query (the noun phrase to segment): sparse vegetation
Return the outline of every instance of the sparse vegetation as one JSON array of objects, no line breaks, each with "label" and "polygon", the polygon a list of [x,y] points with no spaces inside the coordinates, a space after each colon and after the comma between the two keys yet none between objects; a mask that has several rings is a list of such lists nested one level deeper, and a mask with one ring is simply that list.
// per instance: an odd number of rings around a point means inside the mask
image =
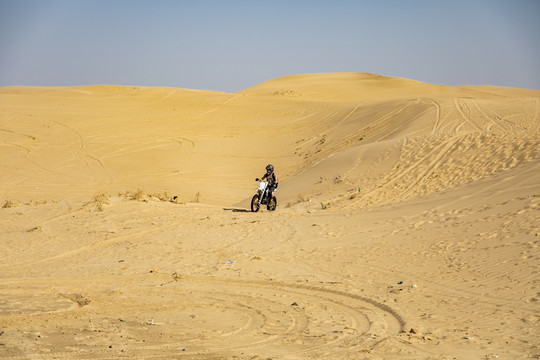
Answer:
[{"label": "sparse vegetation", "polygon": [[285,206],[287,208],[293,207],[292,206],[300,203],[309,202],[311,201],[311,198],[305,195],[301,194],[299,194],[296,200],[292,202],[288,202]]},{"label": "sparse vegetation", "polygon": [[109,196],[107,195],[103,192],[99,192],[94,195],[92,203],[96,208],[96,210],[101,211],[103,211],[105,206],[106,205],[110,204],[109,200]]},{"label": "sparse vegetation", "polygon": [[178,196],[172,196],[165,191],[165,192],[153,194],[149,195],[149,196],[151,199],[156,200],[156,199],[163,202],[171,202],[177,204],[181,204],[180,200]]},{"label": "sparse vegetation", "polygon": [[171,202],[177,204],[183,204],[180,201],[179,196],[172,196],[166,191],[155,193],[149,194],[145,194],[143,190],[139,189],[134,192],[130,191],[122,192],[118,193],[118,196],[124,198],[128,200],[132,200],[141,202],[158,201],[167,202]]},{"label": "sparse vegetation", "polygon": [[137,190],[133,195],[133,199],[137,201],[147,201],[143,191],[141,189],[137,189]]},{"label": "sparse vegetation", "polygon": [[12,201],[8,200],[6,200],[3,205],[2,208],[10,208],[14,207],[14,203]]},{"label": "sparse vegetation", "polygon": [[93,201],[97,203],[103,203],[107,204],[109,203],[109,199],[108,194],[107,196],[104,192],[100,192],[96,194],[95,194],[93,198]]},{"label": "sparse vegetation", "polygon": [[356,191],[356,189],[352,189],[349,191],[355,191],[349,196],[349,200],[352,200],[356,198],[360,193],[361,191],[359,187]]},{"label": "sparse vegetation", "polygon": [[161,201],[171,201],[172,197],[166,192],[162,192],[164,193],[159,193],[152,195],[154,197],[160,200]]},{"label": "sparse vegetation", "polygon": [[322,183],[327,180],[327,178],[322,176],[320,176],[320,180],[316,183]]},{"label": "sparse vegetation", "polygon": [[30,201],[25,203],[25,205],[35,206],[36,205],[44,205],[50,202],[52,203],[56,203],[56,201],[42,200],[32,200]]}]

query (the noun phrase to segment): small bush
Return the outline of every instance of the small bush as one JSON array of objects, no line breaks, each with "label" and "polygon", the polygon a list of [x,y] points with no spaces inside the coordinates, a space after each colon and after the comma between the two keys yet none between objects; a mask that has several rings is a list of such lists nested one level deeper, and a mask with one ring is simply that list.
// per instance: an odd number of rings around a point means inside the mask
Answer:
[{"label": "small bush", "polygon": [[154,195],[154,197],[155,197],[161,201],[171,201],[171,198],[167,192],[162,192],[164,193],[159,193]]},{"label": "small bush", "polygon": [[108,195],[102,192],[95,194],[93,198],[93,203],[98,211],[102,211],[104,210],[104,206],[110,204]]},{"label": "small bush", "polygon": [[137,201],[146,201],[146,198],[143,191],[141,189],[137,189],[137,190],[133,195],[133,199]]}]

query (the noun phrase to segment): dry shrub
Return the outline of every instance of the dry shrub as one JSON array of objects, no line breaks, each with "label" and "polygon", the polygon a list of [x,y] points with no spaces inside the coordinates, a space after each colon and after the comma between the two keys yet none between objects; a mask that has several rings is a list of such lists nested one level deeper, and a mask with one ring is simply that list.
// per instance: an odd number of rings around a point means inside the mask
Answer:
[{"label": "dry shrub", "polygon": [[99,211],[103,211],[104,210],[104,206],[110,204],[109,200],[109,196],[102,192],[100,192],[94,195],[92,203],[97,207],[95,208]]},{"label": "dry shrub", "polygon": [[2,207],[3,208],[10,208],[14,207],[14,203],[12,201],[8,200],[6,200]]},{"label": "dry shrub", "polygon": [[137,188],[137,191],[133,192],[132,191],[120,192],[119,191],[118,196],[122,197],[128,200],[133,200],[141,202],[158,201],[166,202],[170,202],[178,204],[181,204],[180,200],[178,196],[172,196],[166,191],[157,193],[145,194],[143,190]]},{"label": "dry shrub", "polygon": [[[357,191],[356,191],[351,195],[349,197],[350,200],[352,200],[356,198],[361,192],[361,189],[359,188],[358,187]],[[351,191],[355,190],[356,189],[352,189]]]},{"label": "dry shrub", "polygon": [[180,200],[179,196],[172,196],[167,192],[165,190],[165,192],[153,194],[148,196],[153,200],[158,200],[164,202],[170,202],[176,204],[183,204]]},{"label": "dry shrub", "polygon": [[322,209],[325,210],[329,208],[331,206],[330,202],[325,203],[323,202],[320,203]]},{"label": "dry shrub", "polygon": [[285,207],[288,208],[289,208],[295,205],[306,202],[311,202],[311,198],[309,196],[301,194],[298,194],[296,200],[287,203]]},{"label": "dry shrub", "polygon": [[164,193],[158,193],[151,196],[154,197],[160,200],[161,201],[171,201],[171,198],[167,192],[162,192]]},{"label": "dry shrub", "polygon": [[100,193],[95,194],[93,198],[93,201],[97,203],[109,204],[109,196],[102,192],[98,192]]},{"label": "dry shrub", "polygon": [[137,189],[137,190],[133,195],[133,199],[137,201],[147,201],[143,191],[141,189]]}]

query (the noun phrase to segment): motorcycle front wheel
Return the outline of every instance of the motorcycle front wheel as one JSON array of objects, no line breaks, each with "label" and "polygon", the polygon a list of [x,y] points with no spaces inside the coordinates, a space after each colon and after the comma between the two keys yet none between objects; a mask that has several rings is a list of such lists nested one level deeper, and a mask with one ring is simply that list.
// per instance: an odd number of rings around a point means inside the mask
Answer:
[{"label": "motorcycle front wheel", "polygon": [[251,210],[252,212],[256,212],[259,211],[260,207],[259,195],[257,194],[255,194],[252,199],[251,202]]},{"label": "motorcycle front wheel", "polygon": [[269,202],[267,206],[267,209],[271,211],[274,211],[276,209],[277,205],[277,199],[274,195]]}]

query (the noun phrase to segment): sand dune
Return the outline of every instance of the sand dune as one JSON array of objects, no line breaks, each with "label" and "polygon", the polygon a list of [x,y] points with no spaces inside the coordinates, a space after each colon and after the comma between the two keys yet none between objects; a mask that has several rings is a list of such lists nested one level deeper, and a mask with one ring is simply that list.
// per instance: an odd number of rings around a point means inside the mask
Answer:
[{"label": "sand dune", "polygon": [[[444,86],[366,73],[292,74],[234,93],[168,88],[119,86],[41,87],[0,87],[0,247],[4,260],[0,265],[0,357],[10,359],[42,358],[331,359],[523,359],[540,357],[539,343],[540,111],[540,91],[489,86]],[[273,163],[280,178],[277,211],[249,212],[249,200],[267,163]]]}]

